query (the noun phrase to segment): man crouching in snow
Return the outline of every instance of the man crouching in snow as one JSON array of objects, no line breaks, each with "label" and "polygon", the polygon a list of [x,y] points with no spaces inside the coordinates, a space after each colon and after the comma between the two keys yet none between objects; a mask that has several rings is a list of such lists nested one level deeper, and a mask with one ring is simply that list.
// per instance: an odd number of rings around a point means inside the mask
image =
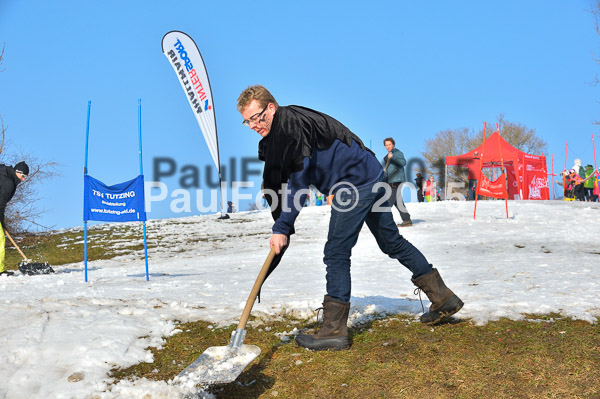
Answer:
[{"label": "man crouching in snow", "polygon": [[237,108],[243,118],[243,124],[255,131],[262,137],[259,143],[259,159],[265,162],[263,174],[263,189],[266,194],[276,194],[278,198],[265,194],[271,206],[274,222],[270,244],[279,256],[271,270],[275,267],[288,245],[290,235],[294,233],[294,224],[311,184],[327,195],[334,195],[327,239],[324,250],[324,262],[326,266],[326,293],[323,303],[323,325],[315,335],[300,334],[295,338],[297,345],[313,350],[336,350],[349,348],[347,324],[351,298],[350,256],[365,221],[383,253],[397,260],[412,272],[412,282],[427,295],[431,303],[429,311],[421,316],[422,323],[433,324],[461,310],[463,303],[444,283],[437,270],[433,269],[421,252],[400,235],[386,200],[381,207],[375,206],[386,194],[382,167],[373,153],[345,126],[328,115],[300,106],[280,106],[270,92],[262,86],[256,85],[245,89],[238,98]]}]

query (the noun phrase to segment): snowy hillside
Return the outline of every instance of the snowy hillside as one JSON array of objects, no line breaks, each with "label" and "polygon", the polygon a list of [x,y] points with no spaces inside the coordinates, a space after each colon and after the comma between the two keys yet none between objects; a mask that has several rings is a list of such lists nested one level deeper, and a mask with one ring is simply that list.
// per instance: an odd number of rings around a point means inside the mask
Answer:
[{"label": "snowy hillside", "polygon": [[[108,379],[108,372],[115,366],[127,366],[152,359],[148,346],[160,346],[169,335],[177,333],[173,320],[189,321],[202,319],[219,325],[236,324],[255,278],[267,255],[271,221],[269,212],[233,213],[231,220],[219,221],[214,215],[179,219],[149,221],[148,237],[159,245],[149,253],[150,282],[145,281],[144,264],[139,252],[89,264],[89,282],[85,284],[82,263],[59,266],[54,275],[0,277],[0,398],[85,398],[142,397],[149,392],[154,397],[172,397],[178,389],[167,382],[123,381],[106,391],[115,382]],[[554,201],[540,202],[511,201],[507,220],[503,201],[479,201],[477,219],[473,220],[473,202],[407,203],[415,226],[400,230],[439,270],[447,284],[466,304],[456,317],[482,323],[504,317],[521,320],[523,314],[553,312],[594,323],[600,315],[600,285],[596,273],[600,261],[599,204]],[[297,232],[283,261],[263,287],[262,303],[255,305],[253,312],[271,315],[286,313],[308,318],[321,303],[325,287],[322,249],[327,235],[329,206],[304,208],[297,222]],[[363,320],[374,314],[408,313],[417,316],[422,312],[408,270],[379,251],[366,226],[353,252],[351,321]]]}]

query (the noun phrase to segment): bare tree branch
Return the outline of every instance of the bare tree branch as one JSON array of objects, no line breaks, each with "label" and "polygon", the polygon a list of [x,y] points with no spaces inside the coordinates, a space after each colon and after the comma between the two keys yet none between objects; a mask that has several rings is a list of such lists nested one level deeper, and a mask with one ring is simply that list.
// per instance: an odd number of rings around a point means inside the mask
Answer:
[{"label": "bare tree branch", "polygon": [[1,155],[4,151],[4,149],[5,137],[6,129],[4,125],[2,117],[0,115],[0,153]]},{"label": "bare tree branch", "polygon": [[[0,115],[0,163],[13,165],[20,161],[25,161],[30,168],[29,174],[27,180],[19,185],[12,199],[7,205],[5,213],[5,223],[10,231],[17,233],[29,231],[30,226],[33,225],[40,227],[44,227],[36,222],[45,211],[37,206],[42,199],[36,186],[58,174],[57,170],[58,164],[53,162],[48,162],[39,160],[31,155],[9,151],[6,139],[6,135],[7,129],[4,124],[2,117]],[[2,66],[4,54],[4,45],[0,54],[0,67]],[[0,73],[4,70],[0,68]]]},{"label": "bare tree branch", "polygon": [[0,72],[3,72],[4,70],[2,67],[1,69],[2,65],[3,59],[5,48],[5,44],[3,44],[2,51],[0,53]]},{"label": "bare tree branch", "polygon": [[[591,10],[586,10],[593,15],[594,19],[594,24],[596,32],[600,37],[600,26],[599,22],[600,16],[600,0],[596,0]],[[589,82],[590,85],[595,86],[600,85],[600,79],[597,73],[592,82]],[[596,62],[600,65],[600,59],[594,55],[593,57]],[[593,124],[600,125],[600,120],[596,120]]]}]

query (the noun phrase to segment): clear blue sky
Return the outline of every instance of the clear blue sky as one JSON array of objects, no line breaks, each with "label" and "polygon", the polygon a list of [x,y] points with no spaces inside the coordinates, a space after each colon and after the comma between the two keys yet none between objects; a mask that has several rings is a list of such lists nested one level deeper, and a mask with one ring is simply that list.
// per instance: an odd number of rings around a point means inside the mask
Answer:
[{"label": "clear blue sky", "polygon": [[[299,104],[323,111],[342,121],[382,158],[385,154],[381,139],[391,135],[408,158],[421,156],[425,141],[443,129],[460,128],[481,129],[485,120],[492,124],[500,112],[509,120],[534,128],[547,142],[556,170],[565,166],[565,141],[569,141],[568,167],[576,157],[593,164],[592,135],[600,131],[593,122],[600,119],[600,88],[589,84],[600,70],[594,56],[600,57],[600,38],[595,31],[591,0],[553,1],[445,1],[411,2],[405,1],[203,2],[102,1],[96,2],[0,0],[0,43],[5,43],[4,71],[0,73],[0,110],[12,147],[46,161],[58,161],[60,176],[39,187],[42,207],[48,210],[38,223],[59,228],[82,225],[85,126],[88,101],[92,101],[88,173],[110,185],[130,179],[138,175],[137,99],[141,97],[145,180],[152,180],[153,158],[172,157],[180,168],[191,163],[201,169],[201,188],[206,190],[204,169],[213,163],[190,107],[170,65],[161,50],[161,37],[170,30],[182,30],[194,38],[205,59],[213,90],[222,162],[255,156],[259,136],[243,126],[234,105],[241,89],[259,82],[269,88],[281,104]],[[149,218],[187,216],[170,212],[168,200],[154,206]],[[171,190],[178,188],[179,172],[174,179],[165,180]]]}]

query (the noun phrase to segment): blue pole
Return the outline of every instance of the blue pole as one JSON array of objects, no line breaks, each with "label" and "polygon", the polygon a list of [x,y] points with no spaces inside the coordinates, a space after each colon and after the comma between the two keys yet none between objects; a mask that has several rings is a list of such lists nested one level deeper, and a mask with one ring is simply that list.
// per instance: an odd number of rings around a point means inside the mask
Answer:
[{"label": "blue pole", "polygon": [[88,101],[87,121],[86,128],[86,132],[85,153],[85,160],[84,171],[84,175],[87,175],[88,155],[88,149],[89,129],[90,117],[91,105],[91,101]]},{"label": "blue pole", "polygon": [[146,277],[146,281],[149,281],[148,259],[147,244],[146,225],[146,223],[144,220],[143,225],[144,244],[145,258]]},{"label": "blue pole", "polygon": [[[141,99],[138,99],[138,120],[139,142],[139,151],[140,171],[140,175],[144,176],[143,175],[142,151],[142,144],[141,121]],[[147,247],[147,240],[146,223],[147,222],[143,221],[144,250],[145,254],[146,281],[149,281],[148,256]]]},{"label": "blue pole", "polygon": [[142,140],[141,119],[141,99],[138,99],[138,123],[139,143],[139,153],[140,171],[140,175],[143,175],[142,153]]},{"label": "blue pole", "polygon": [[88,275],[87,270],[88,272],[87,265],[88,258],[87,243],[87,221],[84,221],[84,255],[85,275],[85,282],[88,282]]},{"label": "blue pole", "polygon": [[[86,131],[85,154],[84,177],[84,180],[87,175],[88,155],[89,128],[90,118],[91,105],[91,101],[88,101],[87,121],[86,126]],[[84,220],[84,266],[85,282],[88,282],[88,270],[87,266],[88,260],[87,235],[87,220]]]}]

